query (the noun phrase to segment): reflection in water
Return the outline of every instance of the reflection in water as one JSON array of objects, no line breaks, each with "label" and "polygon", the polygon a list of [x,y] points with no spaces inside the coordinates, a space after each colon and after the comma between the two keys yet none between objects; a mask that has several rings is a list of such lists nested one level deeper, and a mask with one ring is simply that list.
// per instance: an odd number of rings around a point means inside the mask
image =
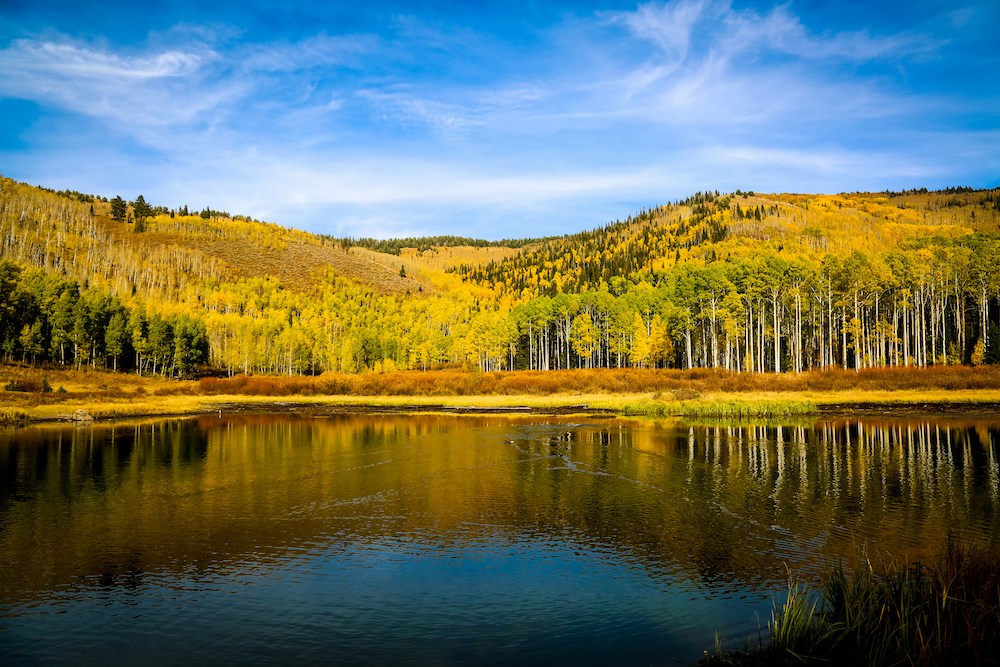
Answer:
[{"label": "reflection in water", "polygon": [[856,555],[858,547],[866,546],[871,555],[885,555],[901,561],[922,556],[941,547],[948,533],[993,545],[997,544],[998,466],[996,457],[1000,436],[997,423],[912,421],[830,420],[808,427],[688,427],[687,452],[694,474],[710,477],[703,494],[771,529],[775,533],[787,532],[789,540],[774,540],[783,560],[799,561],[794,551],[835,557]]},{"label": "reflection in water", "polygon": [[[643,664],[696,659],[718,628],[732,634],[756,632],[755,613],[768,613],[771,590],[785,580],[785,565],[816,576],[831,559],[867,552],[906,560],[940,547],[948,531],[993,545],[997,542],[1000,421],[825,420],[811,426],[688,425],[612,420],[577,423],[561,418],[340,415],[319,417],[258,416],[218,417],[83,428],[42,427],[0,432],[0,641],[26,662],[107,657],[130,661],[137,644],[155,644],[164,660],[200,659],[223,649],[235,661],[277,659],[420,662],[592,661]],[[191,636],[191,627],[213,632]],[[114,633],[90,634],[112,625]]]}]

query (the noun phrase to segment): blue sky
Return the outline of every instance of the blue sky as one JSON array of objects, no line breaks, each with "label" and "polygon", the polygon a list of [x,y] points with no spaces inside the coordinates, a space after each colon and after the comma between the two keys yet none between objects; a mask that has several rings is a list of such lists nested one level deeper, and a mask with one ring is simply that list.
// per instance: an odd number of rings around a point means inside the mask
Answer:
[{"label": "blue sky", "polygon": [[815,192],[1000,185],[1000,2],[972,2],[786,2],[782,4],[694,0],[643,3],[431,2],[300,3],[290,0],[211,2],[95,3],[0,0],[0,174],[34,184],[132,199],[140,193],[153,204],[226,210],[321,233],[380,237],[443,234],[496,238],[558,234],[593,228],[641,209],[707,189]]}]

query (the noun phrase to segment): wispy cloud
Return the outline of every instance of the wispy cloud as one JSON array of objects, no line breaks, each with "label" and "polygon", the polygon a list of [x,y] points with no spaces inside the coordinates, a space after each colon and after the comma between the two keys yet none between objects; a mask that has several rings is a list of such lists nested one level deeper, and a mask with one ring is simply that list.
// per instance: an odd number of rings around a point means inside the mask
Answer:
[{"label": "wispy cloud", "polygon": [[806,59],[811,61],[829,59],[853,61],[864,61],[891,58],[908,58],[934,48],[927,40],[915,36],[901,35],[874,36],[866,30],[812,34],[786,6],[779,6],[764,14],[751,10],[735,11],[728,9],[724,16],[723,25],[728,35],[726,40],[719,44],[735,54],[771,51]]},{"label": "wispy cloud", "polygon": [[687,60],[692,52],[732,55],[752,53],[775,52],[808,59],[838,59],[861,61],[879,58],[909,56],[932,47],[927,41],[914,36],[900,35],[875,36],[865,30],[811,33],[785,4],[763,12],[751,8],[740,10],[734,9],[728,0],[674,0],[674,2],[642,4],[633,12],[619,12],[606,15],[608,23],[625,26],[636,37],[652,43],[659,49],[661,59],[671,71]]},{"label": "wispy cloud", "polygon": [[323,70],[333,67],[346,67],[359,68],[364,66],[365,58],[378,51],[381,45],[380,40],[374,35],[331,35],[320,33],[294,42],[286,41],[246,45],[239,56],[240,67],[246,71],[276,73],[287,73],[305,70]]},{"label": "wispy cloud", "polygon": [[[492,235],[509,234],[535,214],[567,232],[702,188],[859,189],[897,179],[938,178],[949,169],[964,173],[1000,172],[996,138],[997,60],[959,58],[992,9],[981,4],[890,26],[864,17],[861,4],[838,22],[817,19],[794,4],[734,7],[728,0],[676,0],[640,4],[631,11],[546,12],[544,25],[460,23],[448,14],[389,13],[340,31],[334,22],[303,22],[288,30],[250,32],[237,23],[177,23],[152,27],[127,47],[105,38],[76,37],[56,26],[0,44],[0,98],[30,99],[42,108],[36,133],[21,129],[28,152],[0,156],[32,182],[46,182],[46,174],[71,172],[81,146],[100,146],[100,167],[86,172],[94,191],[111,194],[132,187],[154,201],[218,207],[312,228],[346,231],[353,224],[407,233],[407,228],[439,233],[477,221]],[[958,73],[975,66],[976,87],[940,75],[947,58]],[[74,132],[74,143],[53,135]],[[52,185],[81,189],[72,181]]]},{"label": "wispy cloud", "polygon": [[4,79],[23,79],[30,75],[50,76],[64,80],[101,80],[111,77],[123,79],[148,79],[181,76],[196,70],[215,56],[211,52],[200,54],[172,50],[154,54],[130,57],[67,43],[18,39],[0,53],[0,63],[6,70],[9,76]]},{"label": "wispy cloud", "polygon": [[[700,125],[747,120],[779,122],[794,119],[804,110],[812,117],[818,109],[834,110],[822,102],[831,96],[826,92],[834,88],[842,101],[871,97],[871,80],[846,77],[835,68],[842,62],[868,63],[908,58],[932,49],[929,40],[907,35],[874,36],[864,30],[812,33],[783,5],[764,12],[753,9],[735,10],[727,0],[677,0],[671,3],[642,5],[635,11],[604,15],[610,25],[626,27],[631,38],[651,44],[657,49],[638,67],[623,67],[618,84],[625,98],[642,114],[655,109],[668,122],[689,121]],[[835,105],[840,112],[858,106],[848,103]]]},{"label": "wispy cloud", "polygon": [[[233,86],[221,86],[214,90],[199,85],[202,75],[220,57],[211,50],[168,50],[130,55],[115,53],[110,47],[75,44],[68,41],[18,39],[0,52],[0,69],[6,73],[0,80],[0,96],[32,100],[44,106],[55,106],[67,111],[125,124],[118,128],[127,131],[157,125],[172,125],[189,123],[207,110],[213,108],[234,94]],[[197,95],[185,94],[194,88]]]}]

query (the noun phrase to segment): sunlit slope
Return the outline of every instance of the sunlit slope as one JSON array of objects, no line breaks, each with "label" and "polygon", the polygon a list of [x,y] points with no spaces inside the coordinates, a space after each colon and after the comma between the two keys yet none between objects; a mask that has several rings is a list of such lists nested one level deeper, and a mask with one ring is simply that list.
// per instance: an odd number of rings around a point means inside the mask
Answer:
[{"label": "sunlit slope", "polygon": [[403,370],[447,365],[484,370],[616,367],[711,367],[762,372],[819,368],[1000,362],[1000,325],[996,321],[1000,248],[1000,191],[953,190],[935,193],[810,195],[700,194],[585,232],[559,238],[494,244],[450,237],[405,240],[386,245],[392,253],[224,213],[159,210],[140,225],[112,217],[108,202],[0,180],[0,261],[1,342],[6,359],[119,368],[184,377],[202,365],[231,372],[316,373]]},{"label": "sunlit slope", "polygon": [[887,194],[863,193],[832,195],[698,194],[682,202],[653,209],[594,230],[546,241],[509,252],[506,257],[458,265],[456,271],[467,279],[515,294],[573,293],[604,288],[620,291],[625,283],[640,280],[653,281],[679,264],[700,265],[728,258],[775,253],[803,257],[831,254],[845,257],[853,252],[881,254],[924,239],[946,240],[975,233],[996,233],[1000,228],[1000,193],[979,191],[973,192]]},{"label": "sunlit slope", "polygon": [[158,214],[147,220],[144,232],[137,232],[135,225],[112,219],[108,202],[84,202],[2,178],[0,182],[0,247],[5,257],[67,277],[106,287],[120,296],[140,292],[147,298],[172,301],[198,297],[201,285],[252,278],[273,280],[286,289],[303,292],[334,276],[349,279],[381,293],[402,293],[419,290],[422,284],[413,277],[400,276],[400,258],[358,249],[353,249],[309,233],[237,217]]}]

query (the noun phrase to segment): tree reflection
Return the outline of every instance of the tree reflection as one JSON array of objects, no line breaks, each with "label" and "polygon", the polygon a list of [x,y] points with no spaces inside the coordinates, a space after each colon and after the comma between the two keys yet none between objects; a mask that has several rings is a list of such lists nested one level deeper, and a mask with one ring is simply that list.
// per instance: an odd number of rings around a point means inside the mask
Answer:
[{"label": "tree reflection", "polygon": [[327,417],[232,416],[75,428],[40,427],[0,433],[0,599],[10,600],[54,587],[95,582],[111,586],[140,585],[144,573],[228,571],[360,543],[400,542],[428,549],[527,539],[576,543],[670,580],[734,591],[783,580],[786,565],[817,572],[829,559],[853,555],[862,546],[904,558],[939,548],[949,530],[995,545],[997,534],[999,421],[830,419],[807,425],[686,424],[607,420],[579,424],[565,418],[336,415]]}]

